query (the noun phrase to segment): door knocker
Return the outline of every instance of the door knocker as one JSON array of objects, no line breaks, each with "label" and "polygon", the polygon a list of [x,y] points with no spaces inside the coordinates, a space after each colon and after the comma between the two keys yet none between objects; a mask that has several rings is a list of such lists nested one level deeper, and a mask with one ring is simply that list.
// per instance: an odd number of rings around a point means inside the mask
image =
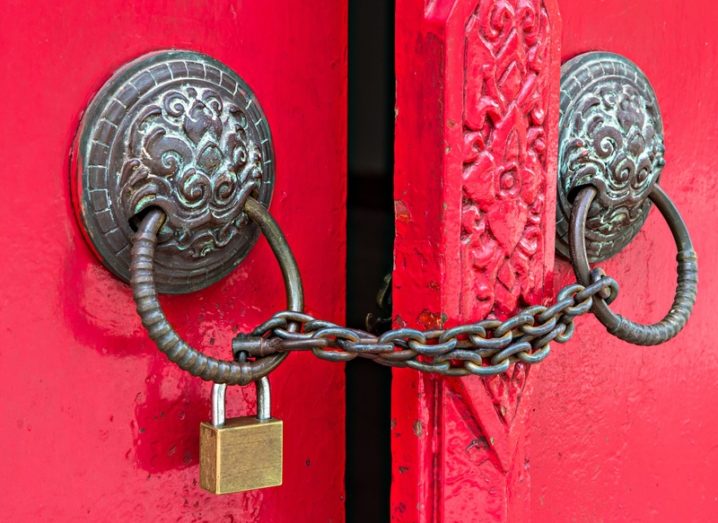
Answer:
[{"label": "door knocker", "polygon": [[[304,313],[301,275],[283,233],[268,211],[274,176],[272,143],[268,123],[252,91],[238,75],[219,62],[193,51],[163,51],[141,57],[119,70],[96,95],[83,117],[74,152],[76,202],[87,239],[109,270],[131,284],[138,313],[151,338],[172,361],[192,374],[215,383],[214,398],[223,405],[223,385],[257,383],[261,394],[259,417],[237,423],[269,434],[273,456],[280,455],[279,464],[264,476],[245,470],[254,480],[228,479],[230,463],[217,453],[237,434],[215,411],[214,422],[203,429],[202,485],[214,492],[233,492],[281,483],[281,423],[269,426],[269,384],[266,378],[292,351],[308,351],[331,362],[366,357],[386,366],[403,367],[450,376],[491,375],[506,372],[515,361],[534,365],[548,356],[551,341],[565,343],[574,333],[574,318],[592,311],[613,335],[638,345],[658,345],[675,336],[685,326],[696,299],[697,261],[688,232],[675,206],[657,183],[664,163],[663,128],[655,93],[640,69],[624,58],[610,53],[587,53],[567,62],[562,69],[557,226],[557,249],[572,262],[578,282],[561,289],[552,305],[533,305],[504,321],[486,319],[450,328],[424,331],[404,327],[377,334],[322,321]],[[252,247],[260,231],[266,237],[281,267],[286,287],[288,309],[275,314],[249,334],[240,334],[232,342],[233,361],[209,358],[183,341],[166,319],[157,297],[157,292],[181,293],[201,289],[227,275]],[[609,306],[618,293],[617,281],[588,265],[617,254],[638,232],[654,202],[670,226],[678,248],[678,283],[674,303],[666,317],[655,325],[638,325],[612,312]]]},{"label": "door knocker", "polygon": [[636,65],[620,55],[602,52],[582,54],[562,66],[557,221],[557,249],[571,261],[577,280],[585,286],[591,282],[590,261],[602,261],[620,252],[637,234],[647,217],[652,201],[668,223],[677,247],[677,286],[673,303],[665,318],[652,325],[638,324],[612,312],[607,301],[598,295],[595,299],[591,310],[612,335],[638,345],[657,345],[674,337],[685,325],[695,302],[697,287],[697,259],[686,225],[669,197],[657,183],[664,165],[663,125],[656,96],[648,80]]}]

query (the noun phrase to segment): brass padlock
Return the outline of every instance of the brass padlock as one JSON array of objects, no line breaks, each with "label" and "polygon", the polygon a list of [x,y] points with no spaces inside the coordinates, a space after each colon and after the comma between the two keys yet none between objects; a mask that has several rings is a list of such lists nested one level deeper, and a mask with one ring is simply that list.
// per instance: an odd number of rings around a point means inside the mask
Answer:
[{"label": "brass padlock", "polygon": [[282,479],[283,422],[270,416],[270,388],[268,379],[264,377],[255,382],[257,394],[257,415],[225,419],[225,384],[214,384],[212,394],[212,423],[202,422],[200,428],[200,484],[202,488],[216,494],[232,493],[281,485]]}]

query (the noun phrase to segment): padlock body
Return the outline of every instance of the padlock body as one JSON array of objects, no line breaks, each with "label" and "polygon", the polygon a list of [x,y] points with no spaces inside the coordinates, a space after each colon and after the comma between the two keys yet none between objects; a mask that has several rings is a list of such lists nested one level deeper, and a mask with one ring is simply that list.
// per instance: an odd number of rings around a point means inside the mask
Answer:
[{"label": "padlock body", "polygon": [[215,426],[210,423],[202,423],[200,427],[200,484],[202,488],[216,494],[224,494],[282,485],[283,435],[283,422],[273,418],[259,421],[256,417],[249,416],[229,419],[221,426]]}]

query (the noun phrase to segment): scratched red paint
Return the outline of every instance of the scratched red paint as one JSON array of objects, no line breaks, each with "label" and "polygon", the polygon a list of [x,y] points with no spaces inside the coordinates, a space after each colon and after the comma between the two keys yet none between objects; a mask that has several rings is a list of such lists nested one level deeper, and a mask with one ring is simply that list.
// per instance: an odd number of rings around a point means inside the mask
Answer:
[{"label": "scratched red paint", "polygon": [[[3,3],[0,7],[0,81],[4,99],[0,111],[5,131],[1,141],[6,199],[0,209],[6,255],[0,266],[0,509],[3,521],[342,521],[344,516],[344,375],[342,367],[304,355],[292,355],[272,377],[274,414],[285,420],[285,475],[283,487],[253,493],[216,497],[202,492],[197,485],[198,424],[209,417],[209,385],[176,369],[153,347],[137,320],[128,286],[113,278],[92,255],[77,226],[70,200],[68,154],[83,107],[118,66],[148,51],[172,47],[194,49],[214,56],[239,72],[256,92],[271,123],[278,167],[272,212],[285,230],[305,277],[307,309],[339,322],[344,317],[345,208],[325,201],[345,201],[346,107],[346,1],[204,2],[67,2]],[[227,280],[196,294],[161,298],[170,318],[185,337],[215,356],[228,357],[231,336],[258,323],[284,304],[281,276],[265,241],[261,243]],[[249,413],[254,406],[253,390],[232,388],[229,399],[231,414]]]},{"label": "scratched red paint", "polygon": [[[703,273],[694,315],[686,330],[665,348],[638,348],[613,339],[591,317],[579,320],[577,337],[567,346],[555,346],[548,360],[529,372],[517,365],[509,375],[484,380],[427,378],[410,371],[396,370],[393,383],[393,455],[392,518],[401,522],[544,521],[713,521],[718,517],[716,396],[718,355],[712,350],[714,327],[709,304],[716,301],[718,289],[709,272],[717,263],[718,239],[710,225],[716,218],[716,157],[712,152],[718,131],[715,115],[718,110],[718,40],[714,28],[718,15],[714,2],[578,0],[438,0],[426,3],[398,0],[396,23],[397,116],[395,194],[410,222],[397,215],[394,281],[395,312],[409,326],[420,325],[425,309],[454,321],[510,314],[516,307],[552,296],[554,185],[559,61],[589,50],[607,50],[624,54],[642,67],[655,86],[664,117],[667,165],[661,182],[681,208],[695,239]],[[667,227],[654,215],[627,251],[604,265],[623,286],[617,309],[640,320],[656,320],[669,306],[675,283],[674,249]],[[573,279],[564,261],[556,263],[556,288]],[[545,102],[529,112],[525,103],[532,93]],[[548,75],[549,87],[541,88],[541,74]]]}]

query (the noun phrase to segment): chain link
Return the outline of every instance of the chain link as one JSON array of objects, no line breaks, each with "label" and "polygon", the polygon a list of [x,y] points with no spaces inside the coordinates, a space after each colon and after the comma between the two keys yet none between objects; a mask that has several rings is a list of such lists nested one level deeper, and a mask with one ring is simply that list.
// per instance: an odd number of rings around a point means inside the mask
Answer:
[{"label": "chain link", "polygon": [[518,361],[528,364],[538,363],[549,355],[551,341],[566,343],[574,334],[574,319],[590,311],[596,294],[612,302],[618,292],[618,283],[598,269],[591,272],[592,284],[587,287],[579,284],[568,285],[559,292],[554,303],[549,306],[538,305],[529,307],[505,321],[490,319],[449,328],[425,331],[409,328],[400,328],[377,335],[362,330],[345,327],[303,313],[288,311],[278,312],[248,335],[240,334],[232,342],[235,358],[256,360],[291,351],[310,351],[316,356],[325,360],[344,362],[360,357],[370,359],[380,364],[393,367],[407,367],[426,372],[452,376],[479,375],[483,376],[499,374],[507,371],[512,363]]},{"label": "chain link", "polygon": [[[325,360],[345,362],[361,356],[391,367],[406,367],[426,372],[454,376],[499,374],[508,371],[513,362],[535,364],[548,357],[551,342],[565,343],[573,336],[575,318],[591,311],[616,337],[642,345],[659,344],[675,336],[685,325],[695,302],[697,279],[696,257],[685,225],[672,202],[659,187],[655,185],[650,196],[667,219],[678,248],[678,284],[672,308],[662,321],[649,325],[635,323],[612,312],[607,307],[618,295],[618,284],[600,269],[590,270],[583,241],[587,212],[595,192],[591,187],[582,191],[571,224],[572,244],[580,253],[571,259],[580,282],[564,287],[550,306],[532,305],[507,320],[489,319],[448,328],[424,331],[410,328],[401,328],[376,334],[318,319],[303,312],[303,295],[301,277],[295,260],[280,228],[263,205],[249,196],[243,209],[266,237],[281,267],[287,294],[287,310],[277,313],[249,334],[239,334],[232,342],[234,361],[221,360],[205,355],[183,340],[166,318],[159,302],[154,279],[154,258],[160,228],[167,217],[161,209],[151,209],[142,220],[133,241],[130,270],[134,301],[143,324],[159,349],[181,368],[196,376],[219,383],[244,385],[266,376],[280,364],[290,351],[308,351]],[[391,284],[387,278],[382,289],[380,303],[389,305]],[[387,319],[370,318],[369,324],[382,327],[390,323]]]}]

